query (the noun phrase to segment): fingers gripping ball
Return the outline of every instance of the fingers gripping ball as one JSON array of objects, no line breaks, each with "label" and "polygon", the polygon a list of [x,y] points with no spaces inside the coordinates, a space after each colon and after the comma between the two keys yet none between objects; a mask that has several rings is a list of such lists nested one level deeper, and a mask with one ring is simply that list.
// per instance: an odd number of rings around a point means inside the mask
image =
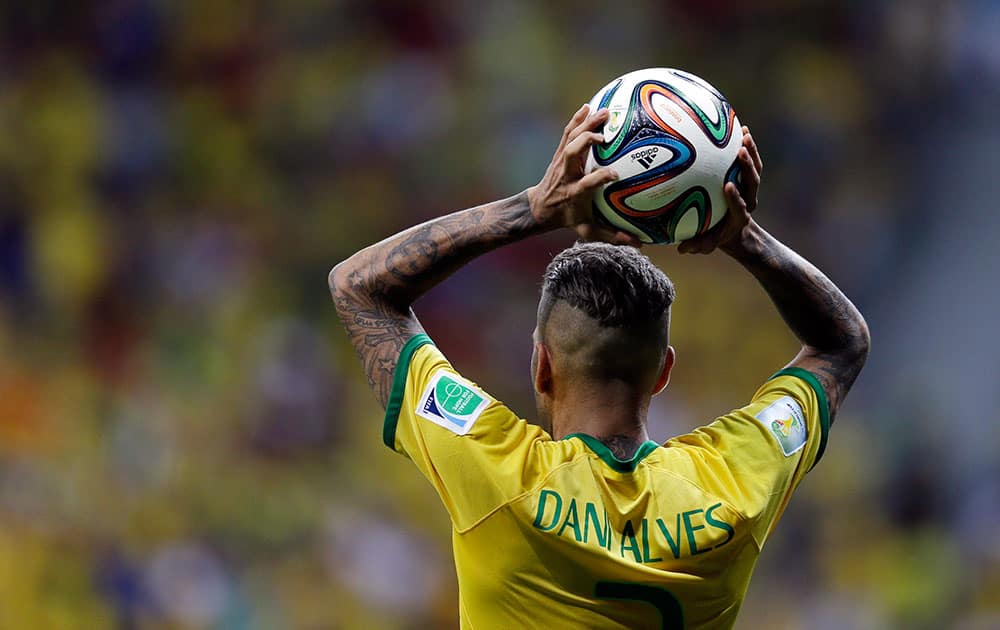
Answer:
[{"label": "fingers gripping ball", "polygon": [[603,141],[593,146],[586,164],[586,172],[610,165],[620,178],[597,189],[594,199],[595,213],[613,227],[634,234],[645,243],[675,243],[706,232],[726,214],[723,186],[726,181],[738,182],[739,170],[736,159],[741,143],[740,125],[732,107],[718,91],[699,77],[676,69],[655,68],[635,71],[619,77],[600,90],[590,102],[591,110],[608,107],[609,117],[603,129]]}]

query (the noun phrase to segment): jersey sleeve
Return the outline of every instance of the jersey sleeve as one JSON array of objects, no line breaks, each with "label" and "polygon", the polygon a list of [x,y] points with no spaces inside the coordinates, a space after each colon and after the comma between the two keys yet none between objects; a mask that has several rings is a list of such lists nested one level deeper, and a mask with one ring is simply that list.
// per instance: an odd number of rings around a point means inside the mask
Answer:
[{"label": "jersey sleeve", "polygon": [[467,530],[491,512],[523,492],[523,485],[533,467],[533,455],[538,442],[551,440],[546,432],[522,419],[477,386],[459,375],[426,334],[420,334],[410,339],[401,352],[395,372],[383,428],[383,441],[388,447],[410,459],[434,487],[459,531]]},{"label": "jersey sleeve", "polygon": [[762,547],[795,490],[807,473],[821,458],[826,446],[830,423],[829,406],[824,389],[813,374],[800,368],[786,368],[775,375],[758,390],[748,405],[719,418],[709,425],[671,441],[701,451],[697,460],[706,471],[702,477],[711,490],[723,496],[752,522],[752,533],[758,546]]}]

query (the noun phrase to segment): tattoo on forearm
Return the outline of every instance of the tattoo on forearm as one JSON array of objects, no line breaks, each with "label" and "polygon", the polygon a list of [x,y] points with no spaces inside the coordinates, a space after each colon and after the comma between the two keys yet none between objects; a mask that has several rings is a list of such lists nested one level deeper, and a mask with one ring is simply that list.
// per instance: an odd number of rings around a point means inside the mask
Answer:
[{"label": "tattoo on forearm", "polygon": [[423,330],[409,307],[417,298],[470,260],[495,248],[540,231],[529,209],[526,193],[511,198],[448,215],[412,228],[361,251],[339,265],[331,276],[330,286],[338,314],[359,357],[373,391],[383,407],[387,404],[399,353],[408,339]]},{"label": "tattoo on forearm", "polygon": [[771,237],[766,236],[758,256],[745,258],[741,261],[762,284],[783,318],[805,347],[792,364],[807,369],[816,376],[827,393],[831,410],[831,416],[835,414],[858,375],[867,357],[869,339],[867,327],[862,316],[846,296],[821,272],[809,262]]}]

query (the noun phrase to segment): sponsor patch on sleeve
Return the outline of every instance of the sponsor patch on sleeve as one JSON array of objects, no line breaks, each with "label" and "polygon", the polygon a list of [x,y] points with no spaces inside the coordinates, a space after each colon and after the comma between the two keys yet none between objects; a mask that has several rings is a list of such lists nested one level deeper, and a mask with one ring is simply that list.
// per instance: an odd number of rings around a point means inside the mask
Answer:
[{"label": "sponsor patch on sleeve", "polygon": [[433,376],[418,400],[415,412],[418,416],[431,421],[458,435],[464,435],[469,431],[492,400],[489,396],[464,379],[443,369],[439,369]]},{"label": "sponsor patch on sleeve", "polygon": [[804,414],[798,402],[792,397],[784,396],[765,408],[756,415],[755,419],[773,435],[779,444],[783,453],[786,457],[795,453],[805,445],[808,435]]}]

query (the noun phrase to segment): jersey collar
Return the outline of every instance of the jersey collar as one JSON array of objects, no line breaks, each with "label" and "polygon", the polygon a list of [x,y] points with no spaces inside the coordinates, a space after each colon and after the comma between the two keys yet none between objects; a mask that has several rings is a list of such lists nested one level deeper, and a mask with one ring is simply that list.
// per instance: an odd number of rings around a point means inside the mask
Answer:
[{"label": "jersey collar", "polygon": [[639,463],[659,446],[656,442],[648,440],[639,447],[631,459],[627,460],[618,459],[607,446],[594,437],[583,433],[576,433],[565,436],[563,439],[575,438],[579,439],[602,460],[615,471],[622,472],[633,472]]}]

